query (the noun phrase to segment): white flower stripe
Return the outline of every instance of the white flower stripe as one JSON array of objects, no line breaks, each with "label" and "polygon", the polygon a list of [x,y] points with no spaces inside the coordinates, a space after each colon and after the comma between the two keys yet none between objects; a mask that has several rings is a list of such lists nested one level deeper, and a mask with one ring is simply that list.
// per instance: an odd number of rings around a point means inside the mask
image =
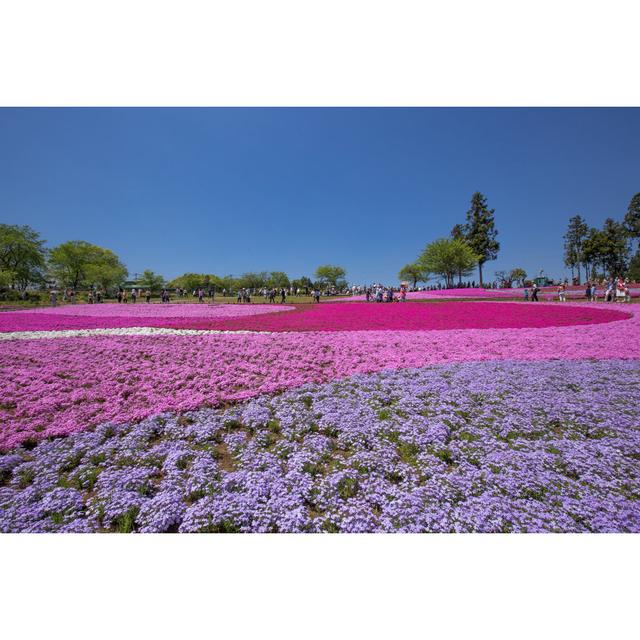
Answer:
[{"label": "white flower stripe", "polygon": [[178,336],[214,335],[219,334],[268,334],[272,332],[265,331],[233,330],[208,330],[180,329],[149,327],[127,327],[125,328],[104,328],[73,330],[25,331],[0,333],[0,340],[27,340],[80,337],[103,336],[161,336],[165,335]]}]

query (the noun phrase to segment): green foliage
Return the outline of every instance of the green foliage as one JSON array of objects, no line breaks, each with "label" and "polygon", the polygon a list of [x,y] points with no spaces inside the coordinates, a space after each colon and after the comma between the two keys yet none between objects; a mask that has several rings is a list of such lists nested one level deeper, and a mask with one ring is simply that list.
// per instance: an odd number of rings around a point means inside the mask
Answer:
[{"label": "green foliage", "polygon": [[624,220],[625,229],[629,237],[634,238],[640,238],[640,193],[636,193],[632,198],[629,204]]},{"label": "green foliage", "polygon": [[435,456],[447,464],[450,465],[454,463],[453,453],[448,449],[444,448],[446,449],[441,449],[435,452]]},{"label": "green foliage", "polygon": [[581,257],[587,276],[591,273],[596,272],[599,268],[604,275],[619,276],[626,272],[629,255],[629,243],[627,234],[623,225],[611,218],[606,218],[602,230],[593,228],[589,230],[588,234],[582,245]]},{"label": "green foliage", "polygon": [[32,483],[35,478],[35,469],[31,467],[22,467],[17,474],[18,481],[18,485],[20,489],[24,489]]},{"label": "green foliage", "polygon": [[220,288],[221,286],[221,290],[226,290],[227,294],[233,290],[235,285],[235,280],[232,275],[227,275],[219,278],[218,277],[219,283]]},{"label": "green foliage", "polygon": [[172,289],[179,288],[186,290],[187,292],[191,292],[200,288],[207,290],[213,288],[221,291],[220,280],[216,275],[209,274],[186,273],[167,283],[167,287]]},{"label": "green foliage", "polygon": [[416,261],[417,262],[410,263],[404,266],[399,272],[398,277],[401,281],[410,281],[412,288],[415,288],[418,282],[424,282],[428,280],[429,276],[429,272],[425,269],[424,265]]},{"label": "green foliage", "polygon": [[524,286],[524,283],[527,277],[527,274],[525,270],[521,268],[515,268],[510,271],[509,276],[512,282],[517,282],[520,286]]},{"label": "green foliage", "polygon": [[123,283],[128,275],[127,269],[113,252],[107,249],[96,247],[94,253],[94,261],[87,267],[87,277],[89,284],[93,284],[106,291]]},{"label": "green foliage", "polygon": [[451,237],[454,239],[463,240],[465,239],[465,229],[464,225],[460,224],[456,224],[452,229],[451,233]]},{"label": "green foliage", "polygon": [[[581,248],[580,260],[584,266],[585,271],[587,276],[599,266],[604,272],[603,262],[605,239],[601,230],[591,228],[583,242]],[[580,274],[578,269],[578,279]]]},{"label": "green foliage", "polygon": [[626,272],[629,255],[629,245],[627,236],[623,225],[611,218],[607,218],[604,223],[602,231],[603,237],[603,252],[602,257],[604,269],[612,276],[619,276]]},{"label": "green foliage", "polygon": [[345,284],[344,279],[346,275],[346,270],[340,266],[332,265],[320,265],[315,272],[315,276],[322,286],[329,286],[337,288]]},{"label": "green foliage", "polygon": [[291,285],[295,289],[310,290],[313,286],[311,279],[305,276],[301,277],[301,278],[291,281]]},{"label": "green foliage", "polygon": [[629,279],[635,282],[640,282],[640,251],[638,251],[631,260],[629,264],[629,268],[627,274]]},{"label": "green foliage", "polygon": [[577,269],[578,281],[580,281],[580,265],[584,259],[584,244],[589,235],[589,227],[580,215],[575,215],[569,221],[567,231],[564,237],[564,262],[567,267],[571,268],[573,274],[574,269]]},{"label": "green foliage", "polygon": [[235,283],[237,288],[256,289],[261,289],[267,286],[270,276],[269,272],[264,271],[262,272],[247,272],[241,275]]},{"label": "green foliage", "polygon": [[133,531],[135,527],[135,519],[138,515],[139,509],[138,507],[131,507],[124,513],[117,518],[114,523],[116,531],[120,533],[129,533]]},{"label": "green foliage", "polygon": [[524,281],[527,275],[523,268],[515,268],[508,272],[503,270],[494,272],[496,277],[503,287],[510,288],[512,287],[514,282],[518,282],[522,286],[524,286]]},{"label": "green foliage", "polygon": [[476,256],[479,269],[479,278],[481,287],[483,283],[482,274],[483,264],[487,261],[495,260],[500,247],[499,243],[496,239],[497,231],[495,227],[494,215],[495,209],[488,209],[486,197],[478,191],[472,195],[470,208],[467,213],[467,220],[464,230],[464,238]]},{"label": "green foliage", "polygon": [[267,286],[272,288],[279,289],[283,288],[288,289],[291,285],[290,281],[286,273],[277,271],[275,271],[270,273],[267,283]]},{"label": "green foliage", "polygon": [[44,247],[44,241],[37,232],[27,225],[23,226],[0,224],[0,287],[11,286],[23,292],[29,285],[43,282],[43,271],[45,267],[46,251]]},{"label": "green foliage", "polygon": [[338,494],[341,498],[345,500],[354,497],[357,493],[359,489],[359,485],[357,479],[351,477],[345,476],[337,483],[337,490]]},{"label": "green foliage", "polygon": [[153,293],[161,290],[164,286],[165,281],[163,276],[147,269],[142,274],[142,276],[138,279],[137,283],[140,287]]},{"label": "green foliage", "polygon": [[452,286],[454,276],[458,273],[459,277],[470,274],[478,261],[478,257],[472,250],[465,240],[442,238],[428,244],[418,260],[426,271],[440,275],[446,280],[447,286]]},{"label": "green foliage", "polygon": [[120,261],[116,254],[111,251],[84,241],[68,241],[52,249],[49,256],[49,268],[52,276],[62,286],[68,286],[74,289],[91,285],[97,285],[105,289],[121,284],[127,276],[127,269]]},{"label": "green foliage", "polygon": [[420,450],[419,446],[414,443],[404,441],[400,440],[397,445],[397,451],[400,458],[403,462],[414,466],[417,462],[417,455],[419,454]]}]

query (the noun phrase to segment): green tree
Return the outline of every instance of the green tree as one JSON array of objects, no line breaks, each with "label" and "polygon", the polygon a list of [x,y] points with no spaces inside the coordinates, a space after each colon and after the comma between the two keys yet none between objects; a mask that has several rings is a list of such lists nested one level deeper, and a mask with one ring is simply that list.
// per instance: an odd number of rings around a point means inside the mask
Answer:
[{"label": "green tree", "polygon": [[521,268],[515,268],[510,271],[509,276],[512,282],[517,282],[522,288],[524,285],[524,283],[527,277],[527,274],[525,270]]},{"label": "green tree", "polygon": [[121,282],[127,275],[126,267],[121,263],[116,254],[111,251],[84,241],[68,241],[51,250],[49,256],[49,268],[52,276],[63,286],[69,286],[76,289],[102,281],[112,284]]},{"label": "green tree", "polygon": [[153,293],[161,290],[165,285],[165,280],[163,276],[154,272],[153,270],[145,269],[137,282],[138,286]]},{"label": "green tree", "polygon": [[308,293],[308,291],[313,287],[313,283],[309,277],[303,276],[302,278],[296,279],[291,282],[291,286],[293,286],[295,290],[299,289],[303,290]]},{"label": "green tree", "polygon": [[627,277],[633,282],[640,282],[640,249],[632,258],[629,264],[629,268],[627,272]]},{"label": "green tree", "polygon": [[321,286],[330,286],[334,288],[340,288],[346,284],[345,280],[346,270],[340,266],[332,265],[321,265],[315,270],[315,275]]},{"label": "green tree", "polygon": [[460,224],[456,224],[452,229],[451,233],[451,237],[454,239],[463,240],[465,239],[465,229],[464,225]]},{"label": "green tree", "polygon": [[219,286],[221,291],[225,291],[226,295],[230,295],[233,290],[237,287],[237,283],[235,278],[231,275],[226,275],[219,278]]},{"label": "green tree", "polygon": [[271,272],[269,278],[267,282],[267,286],[279,289],[283,288],[288,289],[291,285],[290,281],[286,273],[274,271],[275,272]]},{"label": "green tree", "polygon": [[424,265],[419,262],[414,262],[406,265],[401,269],[398,275],[399,280],[411,282],[411,286],[415,289],[418,282],[426,282],[429,277],[429,273],[425,270]]},{"label": "green tree", "polygon": [[628,238],[624,226],[612,218],[607,218],[604,223],[602,231],[604,248],[603,255],[603,263],[610,276],[619,276],[626,272],[629,255],[629,247]]},{"label": "green tree", "polygon": [[589,233],[589,227],[580,215],[575,215],[569,221],[567,231],[564,237],[564,264],[571,269],[572,277],[573,281],[574,270],[577,270],[578,283],[581,282],[580,266],[583,262],[583,245]]},{"label": "green tree", "polygon": [[444,278],[448,287],[452,286],[454,276],[459,273],[465,275],[470,274],[478,262],[478,257],[466,242],[458,239],[441,238],[432,242],[426,246],[418,261],[427,272],[437,274]]},{"label": "green tree", "polygon": [[265,271],[261,272],[246,272],[238,279],[237,284],[239,288],[256,289],[260,289],[266,286],[270,276],[268,272]]},{"label": "green tree", "polygon": [[470,208],[467,213],[467,221],[464,227],[464,238],[474,253],[478,258],[477,263],[479,271],[480,287],[483,283],[483,266],[485,262],[496,259],[500,246],[496,238],[498,232],[495,226],[494,215],[495,209],[488,209],[486,197],[481,192],[476,192],[472,196]]},{"label": "green tree", "polygon": [[205,281],[209,277],[204,274],[189,273],[185,273],[167,283],[167,287],[173,289],[178,288],[186,290],[187,292],[191,292],[201,287],[205,287]]},{"label": "green tree", "polygon": [[110,250],[99,247],[95,247],[93,260],[88,266],[86,270],[86,277],[89,284],[97,285],[105,291],[121,284],[125,281],[128,275],[127,269],[117,256],[117,255]]},{"label": "green tree", "polygon": [[43,272],[45,265],[46,251],[44,247],[44,242],[37,231],[26,225],[23,226],[0,224],[0,271],[4,272],[4,278],[8,286],[23,291],[29,286],[43,281]]},{"label": "green tree", "polygon": [[602,231],[595,228],[589,228],[585,238],[582,242],[580,252],[580,260],[584,268],[586,278],[593,277],[600,267],[603,276],[606,274],[605,257],[605,239]]},{"label": "green tree", "polygon": [[624,220],[624,227],[630,239],[640,239],[640,193],[636,193],[632,198],[629,204]]}]

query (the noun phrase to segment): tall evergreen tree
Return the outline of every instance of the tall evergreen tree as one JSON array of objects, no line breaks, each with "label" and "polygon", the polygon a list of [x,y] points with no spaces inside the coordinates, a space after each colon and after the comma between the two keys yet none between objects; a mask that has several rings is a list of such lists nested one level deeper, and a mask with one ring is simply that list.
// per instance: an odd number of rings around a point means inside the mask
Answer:
[{"label": "tall evergreen tree", "polygon": [[465,232],[464,225],[458,223],[452,228],[451,232],[451,236],[453,239],[464,240],[465,238]]},{"label": "tall evergreen tree", "polygon": [[564,259],[565,265],[571,269],[573,278],[574,269],[577,269],[578,285],[581,281],[580,265],[583,261],[583,245],[589,233],[589,227],[580,215],[575,215],[569,221],[567,231],[564,237],[565,245],[565,252]]},{"label": "tall evergreen tree", "polygon": [[596,278],[600,273],[603,277],[607,275],[606,247],[607,240],[603,231],[596,228],[590,228],[587,235],[582,244],[581,251],[581,263],[584,269],[586,279],[592,278]]},{"label": "tall evergreen tree", "polygon": [[494,216],[495,209],[488,209],[486,197],[481,192],[475,192],[472,197],[470,209],[467,213],[467,221],[464,227],[464,237],[474,254],[478,256],[478,262],[480,286],[483,286],[483,274],[482,269],[485,262],[495,260],[500,246],[496,238],[498,232],[495,227]]},{"label": "tall evergreen tree", "polygon": [[630,238],[640,240],[640,193],[636,193],[632,198],[629,204],[624,220],[624,226],[627,233]]},{"label": "tall evergreen tree", "polygon": [[623,225],[611,218],[607,218],[604,223],[602,231],[603,239],[603,262],[610,276],[620,276],[626,271],[628,263],[629,253],[629,243]]}]

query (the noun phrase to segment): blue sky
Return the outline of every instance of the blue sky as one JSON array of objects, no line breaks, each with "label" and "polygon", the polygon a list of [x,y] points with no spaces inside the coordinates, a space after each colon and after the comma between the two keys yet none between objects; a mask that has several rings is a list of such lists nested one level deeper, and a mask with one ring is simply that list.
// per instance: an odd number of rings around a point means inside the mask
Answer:
[{"label": "blue sky", "polygon": [[245,271],[282,270],[291,276],[312,275],[318,264],[333,263],[346,267],[350,282],[394,281],[401,266],[414,259],[430,240],[448,235],[455,222],[463,222],[473,191],[482,191],[494,209],[501,247],[498,260],[485,266],[485,277],[492,277],[495,270],[521,266],[531,274],[542,268],[552,277],[566,274],[562,261],[562,237],[569,217],[580,212],[594,227],[610,216],[621,219],[633,194],[640,191],[640,109],[476,109],[470,108],[338,109],[152,109],[18,109],[0,108],[0,222],[32,225],[53,246],[68,239],[82,239],[115,250],[133,274],[149,267],[169,278],[187,271],[237,275]]}]

